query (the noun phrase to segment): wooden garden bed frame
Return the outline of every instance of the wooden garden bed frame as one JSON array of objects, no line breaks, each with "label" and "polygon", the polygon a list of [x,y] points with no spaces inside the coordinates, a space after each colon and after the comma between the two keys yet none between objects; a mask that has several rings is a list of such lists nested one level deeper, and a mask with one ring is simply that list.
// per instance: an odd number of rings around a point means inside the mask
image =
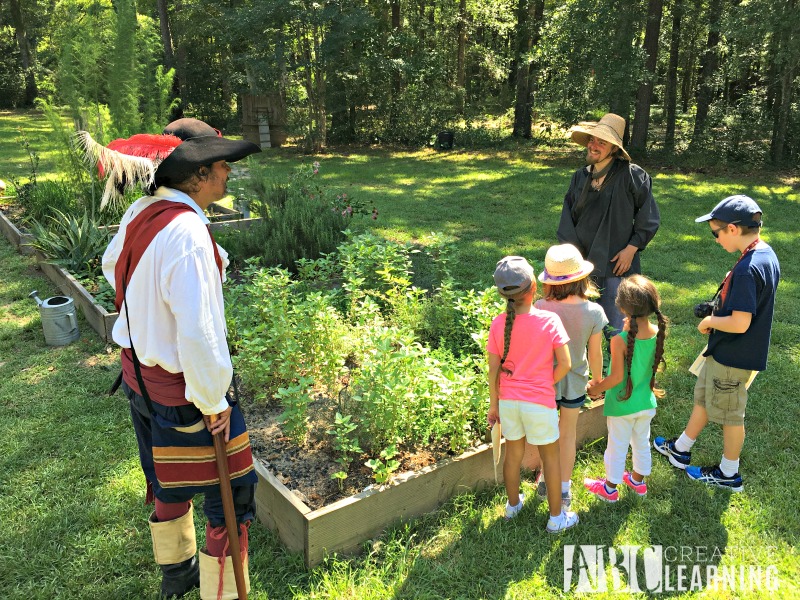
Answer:
[{"label": "wooden garden bed frame", "polygon": [[45,274],[61,291],[65,295],[73,298],[75,305],[79,307],[89,325],[97,332],[99,336],[107,342],[113,342],[112,335],[112,329],[118,316],[118,312],[108,312],[103,306],[96,302],[94,298],[73,275],[61,267],[52,263],[38,250],[33,251],[40,268]]},{"label": "wooden garden bed frame", "polygon": [[[109,343],[113,343],[112,333],[113,327],[119,315],[117,311],[111,312],[107,311],[103,306],[96,302],[92,295],[80,284],[72,274],[57,265],[50,263],[44,255],[30,246],[26,246],[36,258],[40,268],[52,282],[56,284],[63,294],[73,298],[89,324],[102,339]],[[219,231],[231,228],[243,230],[249,227],[261,218],[253,218],[213,222],[210,226],[212,231]]]},{"label": "wooden garden bed frame", "polygon": [[[289,551],[302,552],[305,565],[310,568],[320,564],[326,555],[334,553],[346,554],[358,551],[365,541],[377,535],[390,525],[410,519],[432,511],[455,495],[495,485],[491,445],[484,444],[457,457],[445,460],[416,472],[400,474],[388,485],[367,490],[314,511],[305,504],[256,459],[255,465],[259,480],[256,490],[257,518],[277,534]],[[578,416],[577,445],[606,436],[606,421],[603,415],[603,400],[593,403]],[[525,467],[537,468],[539,463],[528,460]],[[502,464],[498,468],[498,480],[502,483]]]},{"label": "wooden garden bed frame", "polygon": [[34,253],[34,248],[30,245],[35,239],[33,235],[21,232],[11,220],[0,210],[0,228],[3,234],[16,249],[19,253],[29,255]]}]

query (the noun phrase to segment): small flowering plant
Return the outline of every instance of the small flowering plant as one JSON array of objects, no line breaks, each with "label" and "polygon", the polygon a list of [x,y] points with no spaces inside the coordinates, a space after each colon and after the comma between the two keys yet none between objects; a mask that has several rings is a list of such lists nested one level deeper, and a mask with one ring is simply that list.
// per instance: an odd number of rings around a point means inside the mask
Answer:
[{"label": "small flowering plant", "polygon": [[300,188],[303,194],[312,199],[318,199],[330,205],[332,211],[337,213],[346,218],[350,218],[356,215],[371,215],[371,219],[377,219],[378,212],[376,207],[368,208],[364,202],[354,198],[345,192],[335,192],[325,188],[319,180],[318,175],[322,166],[316,160],[310,165],[300,165],[290,177],[290,184]]}]

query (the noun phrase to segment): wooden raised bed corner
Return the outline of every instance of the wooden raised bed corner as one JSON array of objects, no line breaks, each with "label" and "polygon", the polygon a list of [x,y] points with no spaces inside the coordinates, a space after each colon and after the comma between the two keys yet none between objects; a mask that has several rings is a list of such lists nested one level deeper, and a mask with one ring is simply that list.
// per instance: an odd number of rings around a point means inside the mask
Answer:
[{"label": "wooden raised bed corner", "polygon": [[[457,457],[445,460],[419,471],[397,475],[389,485],[369,489],[314,511],[307,506],[256,459],[255,466],[259,481],[255,495],[258,519],[278,534],[288,550],[303,553],[305,565],[310,568],[320,564],[326,555],[333,553],[352,553],[358,550],[365,541],[380,533],[388,526],[432,511],[455,495],[495,485],[491,446],[484,444]],[[577,443],[581,444],[607,435],[602,401],[597,401],[579,415]],[[502,482],[502,467],[498,466],[498,478]]]},{"label": "wooden raised bed corner", "polygon": [[112,330],[118,316],[117,312],[110,313],[94,300],[93,296],[77,281],[73,275],[59,266],[52,263],[39,251],[34,251],[39,267],[47,276],[65,295],[73,298],[75,304],[79,307],[90,326],[107,342],[113,342],[112,335]]},{"label": "wooden raised bed corner", "polygon": [[35,239],[33,235],[21,232],[8,218],[1,210],[0,213],[0,230],[9,241],[20,253],[29,255],[34,253],[34,248],[30,245]]}]

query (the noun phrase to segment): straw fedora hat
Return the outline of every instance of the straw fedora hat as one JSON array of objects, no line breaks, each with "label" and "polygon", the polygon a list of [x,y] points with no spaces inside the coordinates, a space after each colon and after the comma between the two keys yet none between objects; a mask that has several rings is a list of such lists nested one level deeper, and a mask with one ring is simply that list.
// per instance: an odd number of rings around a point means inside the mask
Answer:
[{"label": "straw fedora hat", "polygon": [[626,160],[631,161],[631,157],[623,147],[622,138],[624,134],[625,126],[625,119],[613,113],[607,113],[601,118],[599,122],[581,122],[571,128],[568,134],[571,140],[576,143],[586,147],[590,136],[600,139],[617,146]]},{"label": "straw fedora hat", "polygon": [[594,269],[593,263],[583,259],[579,250],[572,244],[554,245],[548,249],[545,259],[545,268],[538,278],[541,283],[552,285],[561,285],[582,279],[590,274]]}]

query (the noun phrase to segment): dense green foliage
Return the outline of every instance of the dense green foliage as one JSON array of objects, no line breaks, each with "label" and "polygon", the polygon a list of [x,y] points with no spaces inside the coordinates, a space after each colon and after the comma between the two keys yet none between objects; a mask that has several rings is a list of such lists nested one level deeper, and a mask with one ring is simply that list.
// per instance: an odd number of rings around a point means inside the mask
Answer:
[{"label": "dense green foliage", "polygon": [[320,183],[319,163],[298,166],[285,180],[277,180],[270,170],[251,161],[249,176],[244,180],[243,195],[252,215],[261,218],[248,228],[221,233],[218,238],[229,252],[234,265],[239,266],[251,257],[260,257],[262,266],[280,266],[293,272],[297,271],[296,262],[302,259],[315,259],[336,249],[354,216],[364,216],[367,210],[357,199],[349,198],[346,193],[336,193]]},{"label": "dense green foliage", "polygon": [[[228,288],[228,318],[236,365],[245,386],[263,401],[274,397],[283,407],[284,433],[302,443],[306,436],[308,408],[316,394],[324,398],[322,413],[333,423],[337,412],[348,417],[350,446],[359,445],[376,460],[392,446],[423,447],[428,444],[445,445],[457,453],[474,444],[481,434],[487,397],[482,343],[491,320],[502,308],[493,290],[456,292],[451,285],[430,291],[413,287],[410,254],[416,251],[410,245],[387,242],[372,234],[351,235],[333,254],[320,259],[303,261],[299,278],[290,278],[286,270],[256,268],[254,262],[240,274],[242,281]],[[432,330],[440,336],[433,345],[421,343]],[[331,444],[347,445],[334,430]],[[454,318],[440,318],[449,310]],[[392,457],[384,456],[384,468]]]},{"label": "dense green foliage", "polygon": [[[0,102],[7,106],[31,105],[37,96],[70,107],[74,121],[104,140],[136,131],[161,129],[176,107],[229,132],[239,128],[243,94],[270,94],[280,127],[288,127],[302,148],[313,151],[327,144],[384,142],[420,146],[444,127],[457,130],[456,144],[473,147],[510,134],[539,140],[550,122],[563,126],[612,110],[629,119],[638,156],[649,151],[688,153],[686,165],[730,161],[758,164],[794,165],[800,155],[800,110],[797,103],[800,20],[792,0],[647,0],[517,0],[486,0],[390,2],[250,0],[227,4],[206,0],[140,2],[101,0],[13,0],[0,8],[0,91]],[[475,137],[467,127],[475,123],[492,133]]]}]

